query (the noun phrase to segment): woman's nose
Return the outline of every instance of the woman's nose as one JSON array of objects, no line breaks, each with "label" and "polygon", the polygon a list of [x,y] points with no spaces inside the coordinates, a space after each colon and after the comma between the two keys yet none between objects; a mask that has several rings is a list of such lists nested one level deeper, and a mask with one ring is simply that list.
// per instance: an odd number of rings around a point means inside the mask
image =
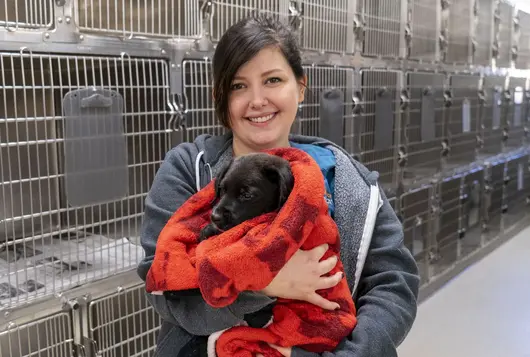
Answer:
[{"label": "woman's nose", "polygon": [[259,90],[253,90],[252,93],[252,97],[250,100],[250,107],[253,109],[259,109],[267,105],[268,103],[268,99],[267,101],[266,97],[262,91],[258,89]]}]

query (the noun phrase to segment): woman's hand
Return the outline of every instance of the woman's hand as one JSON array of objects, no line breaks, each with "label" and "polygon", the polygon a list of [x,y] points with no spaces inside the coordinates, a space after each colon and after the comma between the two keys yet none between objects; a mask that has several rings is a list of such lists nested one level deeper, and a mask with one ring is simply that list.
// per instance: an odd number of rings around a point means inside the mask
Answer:
[{"label": "woman's hand", "polygon": [[322,277],[322,275],[330,272],[336,265],[338,261],[337,257],[333,256],[321,262],[320,260],[328,250],[328,245],[325,244],[308,251],[298,250],[280,271],[274,279],[262,292],[268,296],[289,299],[306,301],[327,310],[333,310],[341,307],[336,303],[332,302],[324,298],[315,292],[319,290],[335,287],[342,279],[342,273],[338,273],[329,277]]},{"label": "woman's hand", "polygon": [[[282,347],[270,344],[268,345],[280,352],[282,356],[287,357],[291,357],[291,355],[292,349],[289,347]],[[255,355],[257,356],[255,357],[265,357],[261,354],[259,353]]]}]

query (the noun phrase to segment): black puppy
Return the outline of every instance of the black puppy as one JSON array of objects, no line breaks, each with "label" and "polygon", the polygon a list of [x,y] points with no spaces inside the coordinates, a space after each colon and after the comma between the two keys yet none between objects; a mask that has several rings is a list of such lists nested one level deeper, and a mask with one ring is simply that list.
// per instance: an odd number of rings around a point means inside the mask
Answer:
[{"label": "black puppy", "polygon": [[236,158],[223,168],[216,180],[215,185],[216,196],[211,216],[211,223],[204,227],[200,234],[200,241],[227,230],[245,221],[266,213],[272,212],[281,208],[287,199],[294,185],[294,178],[288,161],[277,156],[263,153],[255,153]]},{"label": "black puppy", "polygon": [[[216,198],[212,203],[214,205],[211,216],[211,222],[201,230],[199,241],[204,240],[231,228],[247,220],[269,212],[277,211],[283,206],[294,186],[294,179],[290,167],[289,162],[277,156],[261,153],[256,153],[239,157],[233,160],[220,171],[215,183]],[[182,348],[177,357],[207,357],[207,346],[208,336],[195,336]],[[274,302],[258,311],[244,315],[244,319],[250,327],[262,328],[271,320]],[[167,296],[172,299],[178,298],[183,292],[170,292]]]}]

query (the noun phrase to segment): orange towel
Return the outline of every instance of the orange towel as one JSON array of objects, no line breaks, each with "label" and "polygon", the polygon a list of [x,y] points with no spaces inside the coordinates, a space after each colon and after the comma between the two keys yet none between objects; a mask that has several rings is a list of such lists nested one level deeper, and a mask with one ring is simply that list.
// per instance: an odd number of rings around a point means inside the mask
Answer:
[{"label": "orange towel", "polygon": [[[294,177],[294,188],[280,211],[259,216],[198,244],[199,231],[208,224],[215,193],[213,181],[193,196],[174,213],[160,234],[153,263],[147,276],[146,287],[147,292],[175,291],[199,288],[206,302],[215,307],[224,307],[234,302],[240,292],[246,290],[261,290],[271,282],[278,272],[298,249],[308,250],[325,243],[331,247],[322,259],[339,254],[340,241],[337,226],[328,213],[328,208],[324,198],[325,188],[321,172],[316,162],[306,153],[293,147],[266,151],[270,154],[279,156],[289,161]],[[219,357],[238,356],[253,357],[258,351],[265,356],[281,356],[278,352],[270,348],[267,343],[288,347],[298,346],[308,351],[317,352],[332,351],[340,341],[351,333],[356,323],[355,308],[347,282],[345,276],[335,288],[318,291],[322,296],[339,304],[341,308],[331,312],[306,302],[284,299],[278,299],[273,309],[273,321],[267,327],[259,329],[246,326],[232,327],[221,334],[216,344],[216,352]],[[340,261],[328,275],[344,270]]]}]

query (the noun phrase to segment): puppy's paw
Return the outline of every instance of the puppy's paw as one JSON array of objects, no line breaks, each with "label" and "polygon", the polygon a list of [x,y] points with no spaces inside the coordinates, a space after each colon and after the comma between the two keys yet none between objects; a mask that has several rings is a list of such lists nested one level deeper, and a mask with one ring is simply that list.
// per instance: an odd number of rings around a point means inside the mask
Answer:
[{"label": "puppy's paw", "polygon": [[219,233],[218,230],[211,224],[206,225],[201,231],[199,235],[199,242],[201,242]]}]

